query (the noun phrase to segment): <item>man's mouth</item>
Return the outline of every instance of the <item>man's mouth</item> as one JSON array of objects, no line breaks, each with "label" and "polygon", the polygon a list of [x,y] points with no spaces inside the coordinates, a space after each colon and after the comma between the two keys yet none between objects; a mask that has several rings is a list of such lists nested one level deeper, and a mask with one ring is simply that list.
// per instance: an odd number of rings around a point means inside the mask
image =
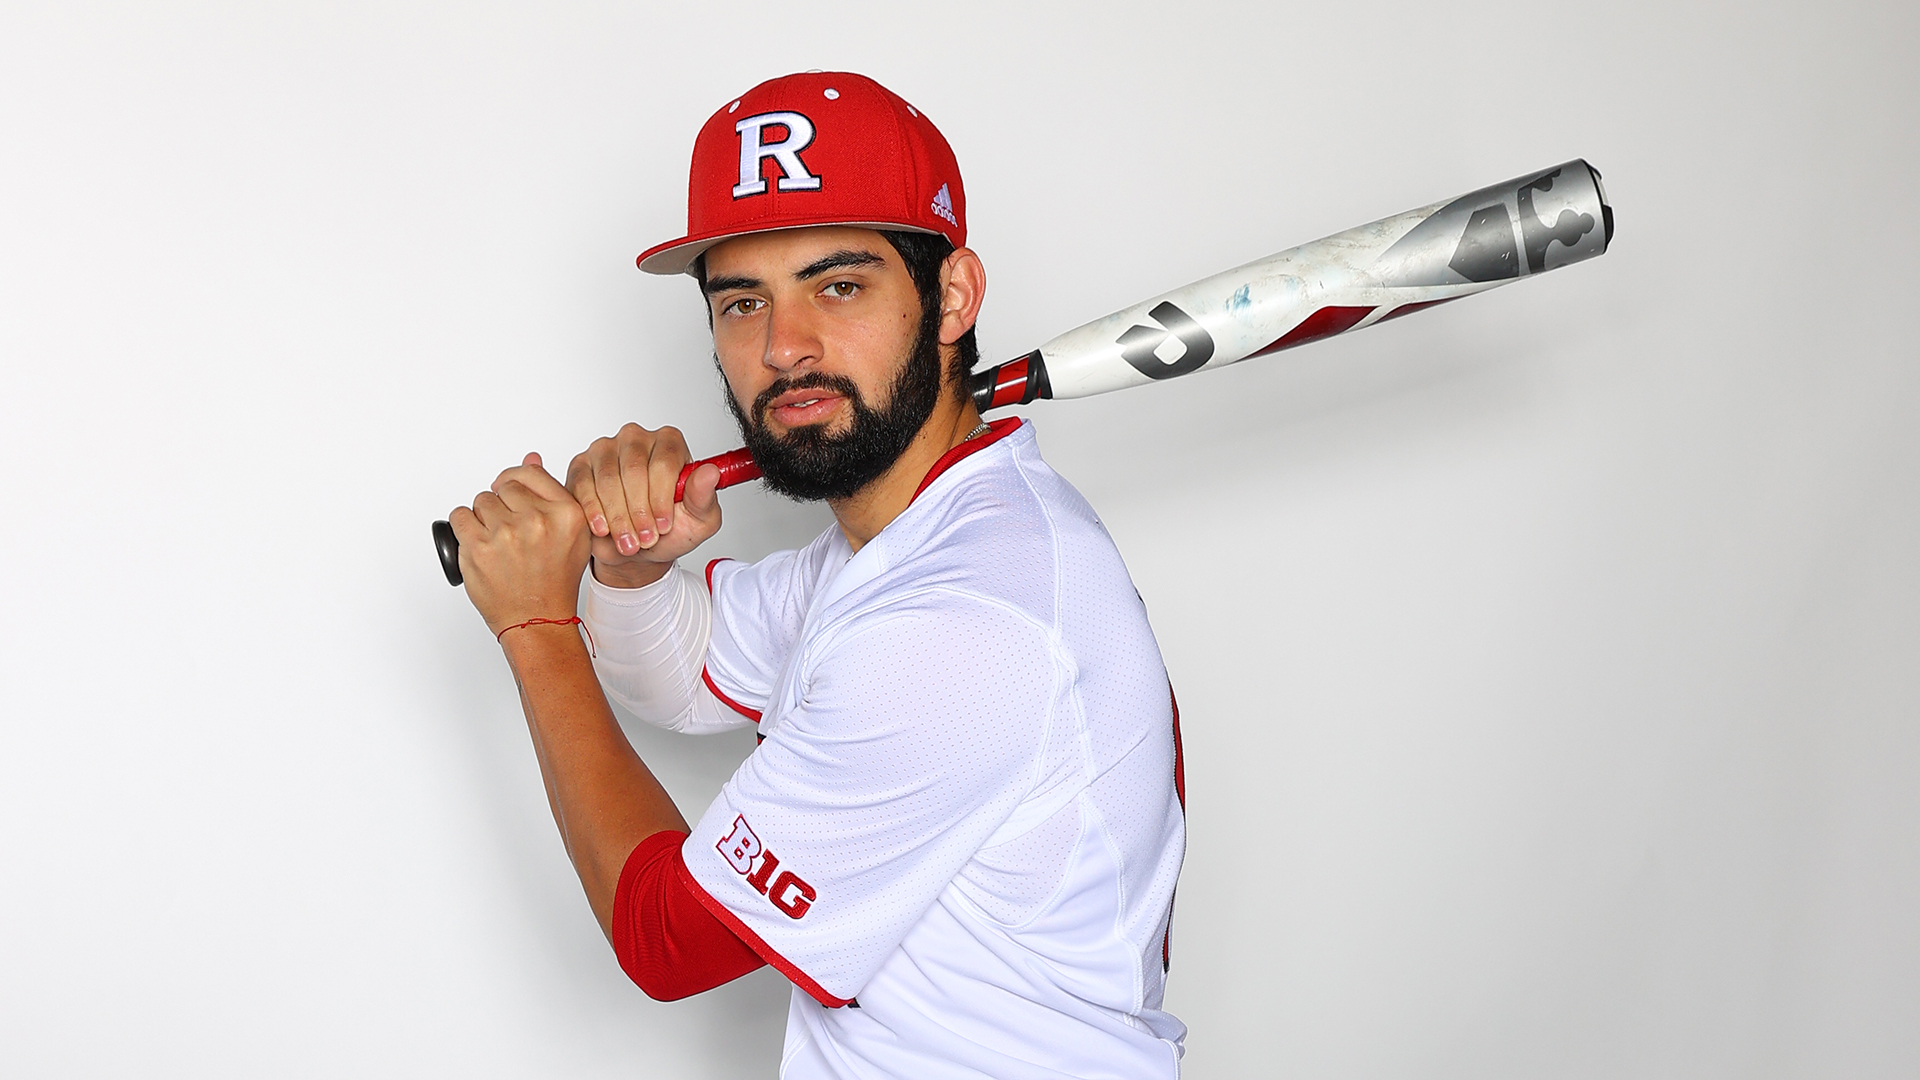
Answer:
[{"label": "man's mouth", "polygon": [[776,397],[765,412],[781,426],[789,429],[828,421],[846,400],[843,395],[821,388],[806,388],[787,392]]}]

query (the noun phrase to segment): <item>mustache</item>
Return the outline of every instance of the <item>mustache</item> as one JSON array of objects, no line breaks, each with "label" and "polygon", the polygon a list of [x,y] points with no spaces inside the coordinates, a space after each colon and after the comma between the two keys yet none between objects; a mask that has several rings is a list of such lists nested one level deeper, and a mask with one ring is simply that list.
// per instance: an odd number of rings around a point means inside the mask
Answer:
[{"label": "mustache", "polygon": [[846,398],[856,405],[864,404],[857,387],[848,376],[819,372],[810,372],[800,375],[776,379],[773,383],[756,396],[751,412],[755,425],[764,427],[767,412],[773,401],[782,395],[795,390],[817,389],[828,390]]}]

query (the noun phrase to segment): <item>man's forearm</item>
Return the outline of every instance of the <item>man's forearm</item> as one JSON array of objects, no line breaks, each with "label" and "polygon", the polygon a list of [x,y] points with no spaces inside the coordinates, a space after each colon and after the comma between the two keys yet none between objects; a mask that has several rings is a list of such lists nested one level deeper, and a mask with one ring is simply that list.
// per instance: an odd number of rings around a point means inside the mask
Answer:
[{"label": "man's forearm", "polygon": [[615,892],[628,854],[646,837],[663,830],[686,830],[687,824],[664,789],[633,750],[609,708],[594,673],[586,647],[572,626],[535,625],[512,630],[501,640],[517,682],[555,820],[603,933],[610,933]]}]

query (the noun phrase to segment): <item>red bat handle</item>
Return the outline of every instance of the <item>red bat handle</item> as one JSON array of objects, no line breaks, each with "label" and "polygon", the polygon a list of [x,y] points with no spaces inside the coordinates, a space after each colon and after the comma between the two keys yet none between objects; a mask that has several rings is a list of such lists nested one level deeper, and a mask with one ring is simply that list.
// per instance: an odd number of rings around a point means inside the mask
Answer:
[{"label": "red bat handle", "polygon": [[761,474],[747,449],[743,447],[707,459],[691,462],[682,469],[675,484],[674,498],[676,502],[683,501],[687,483],[694,471],[702,465],[713,464],[720,470],[720,478],[715,488],[723,489],[760,478]]}]

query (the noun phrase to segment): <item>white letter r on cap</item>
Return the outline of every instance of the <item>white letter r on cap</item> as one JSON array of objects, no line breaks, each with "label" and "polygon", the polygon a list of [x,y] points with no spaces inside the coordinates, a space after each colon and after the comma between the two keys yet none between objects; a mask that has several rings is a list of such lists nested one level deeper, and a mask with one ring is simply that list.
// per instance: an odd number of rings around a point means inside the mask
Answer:
[{"label": "white letter r on cap", "polygon": [[[796,112],[771,112],[748,117],[737,122],[736,129],[740,136],[740,161],[739,182],[732,190],[733,198],[738,198],[765,193],[768,187],[761,175],[760,164],[763,159],[773,156],[784,174],[777,182],[779,191],[820,190],[822,180],[808,172],[798,153],[813,141],[816,129],[808,118]],[[762,144],[762,130],[769,125],[786,126],[788,133],[786,138],[770,145]]]}]

